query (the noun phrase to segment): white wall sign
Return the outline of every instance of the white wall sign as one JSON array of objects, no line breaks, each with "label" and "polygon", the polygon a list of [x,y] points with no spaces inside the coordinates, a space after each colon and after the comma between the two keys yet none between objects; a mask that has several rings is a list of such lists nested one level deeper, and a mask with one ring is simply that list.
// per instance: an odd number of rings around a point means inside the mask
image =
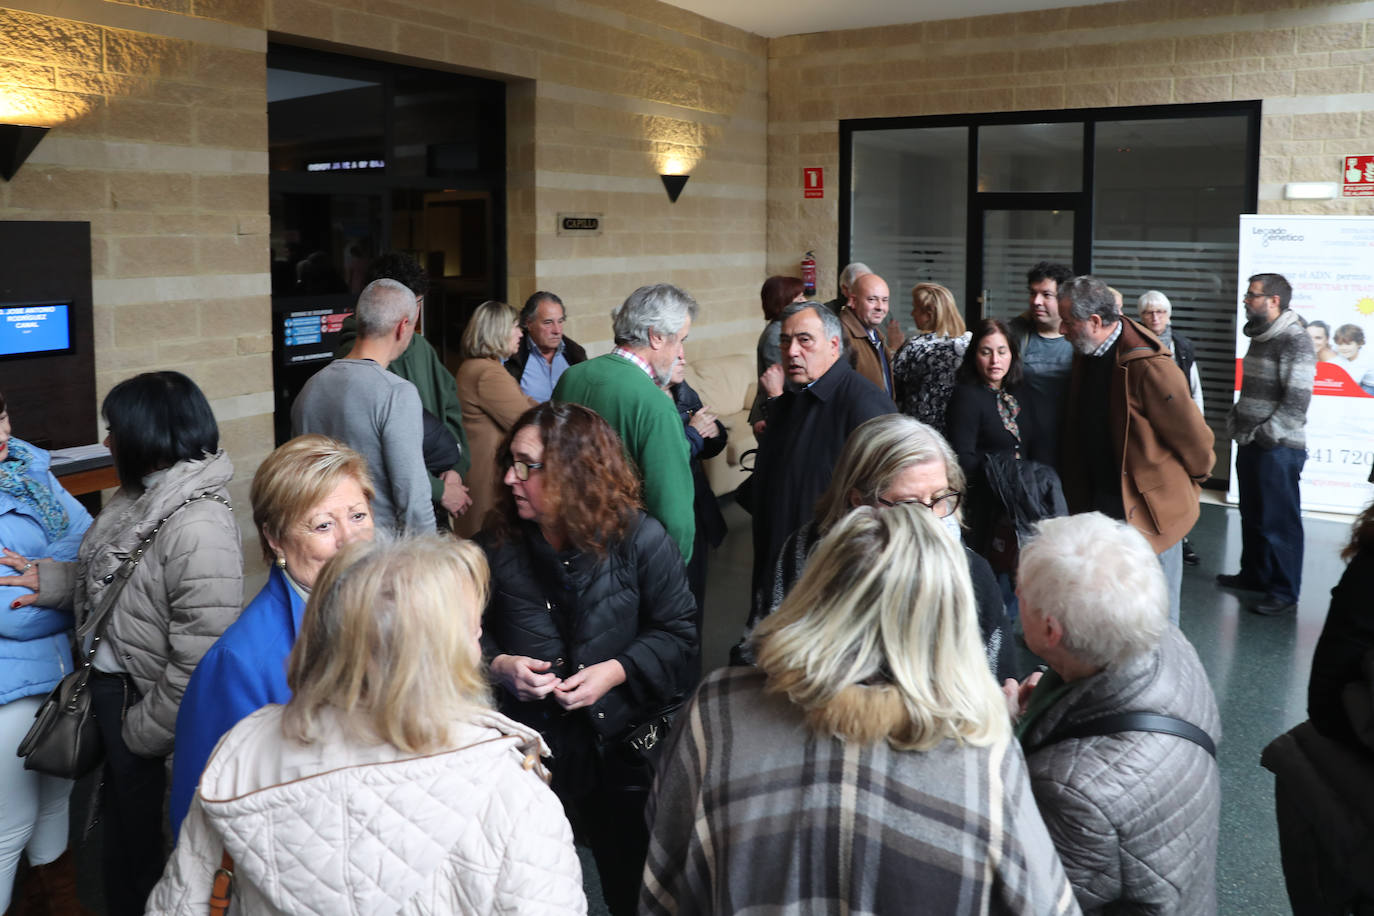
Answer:
[{"label": "white wall sign", "polygon": [[[1239,301],[1251,275],[1268,272],[1283,274],[1293,286],[1292,308],[1309,324],[1309,333],[1327,336],[1327,348],[1320,352],[1306,432],[1308,456],[1300,484],[1303,508],[1356,515],[1374,496],[1374,485],[1367,483],[1374,457],[1374,330],[1374,217],[1241,215],[1237,289],[1237,394],[1242,360],[1250,341],[1243,333],[1244,313]],[[1234,456],[1229,497],[1233,502],[1237,496]]]}]

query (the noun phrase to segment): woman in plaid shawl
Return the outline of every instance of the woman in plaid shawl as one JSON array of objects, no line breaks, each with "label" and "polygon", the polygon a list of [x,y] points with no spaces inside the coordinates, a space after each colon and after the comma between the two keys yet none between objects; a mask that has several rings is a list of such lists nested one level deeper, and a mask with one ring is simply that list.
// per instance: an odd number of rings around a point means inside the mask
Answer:
[{"label": "woman in plaid shawl", "polygon": [[830,530],[782,606],[759,625],[753,637],[758,669],[723,669],[709,676],[677,722],[648,812],[652,835],[640,901],[641,913],[734,913],[743,911],[980,914],[1060,914],[1080,912],[1032,796],[1023,755],[1011,735],[1006,707],[983,654],[968,567],[959,547],[924,506],[854,509]]}]

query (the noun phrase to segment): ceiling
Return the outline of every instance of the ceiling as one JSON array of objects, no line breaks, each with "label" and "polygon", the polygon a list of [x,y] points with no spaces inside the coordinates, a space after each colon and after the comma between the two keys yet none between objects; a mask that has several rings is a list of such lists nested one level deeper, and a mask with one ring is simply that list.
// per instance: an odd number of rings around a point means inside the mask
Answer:
[{"label": "ceiling", "polygon": [[836,30],[864,28],[917,22],[1096,4],[1102,0],[917,0],[753,0],[666,0],[671,4],[717,21],[767,37]]}]

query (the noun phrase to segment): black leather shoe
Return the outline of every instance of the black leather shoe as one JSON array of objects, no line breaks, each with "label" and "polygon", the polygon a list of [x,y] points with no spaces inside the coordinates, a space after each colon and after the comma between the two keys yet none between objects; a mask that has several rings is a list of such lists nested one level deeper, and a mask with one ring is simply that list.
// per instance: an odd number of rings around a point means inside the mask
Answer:
[{"label": "black leather shoe", "polygon": [[1279,616],[1294,612],[1297,608],[1297,602],[1270,595],[1248,608],[1254,613],[1263,616]]},{"label": "black leather shoe", "polygon": [[1187,538],[1182,540],[1182,560],[1183,564],[1191,567],[1199,566],[1200,560]]},{"label": "black leather shoe", "polygon": [[1246,591],[1263,591],[1262,587],[1248,576],[1243,573],[1235,574],[1217,574],[1216,579],[1217,585],[1224,588]]}]

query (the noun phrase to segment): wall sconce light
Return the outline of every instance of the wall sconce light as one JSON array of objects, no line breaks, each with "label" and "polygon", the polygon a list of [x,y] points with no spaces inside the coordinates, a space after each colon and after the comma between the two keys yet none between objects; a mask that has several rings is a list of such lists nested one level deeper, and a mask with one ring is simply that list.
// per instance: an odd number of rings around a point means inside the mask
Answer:
[{"label": "wall sconce light", "polygon": [[670,202],[675,203],[678,199],[689,178],[689,175],[679,174],[661,174],[660,177],[666,189]]},{"label": "wall sconce light", "polygon": [[6,182],[14,176],[49,129],[45,127],[5,124],[0,124],[0,174]]}]

